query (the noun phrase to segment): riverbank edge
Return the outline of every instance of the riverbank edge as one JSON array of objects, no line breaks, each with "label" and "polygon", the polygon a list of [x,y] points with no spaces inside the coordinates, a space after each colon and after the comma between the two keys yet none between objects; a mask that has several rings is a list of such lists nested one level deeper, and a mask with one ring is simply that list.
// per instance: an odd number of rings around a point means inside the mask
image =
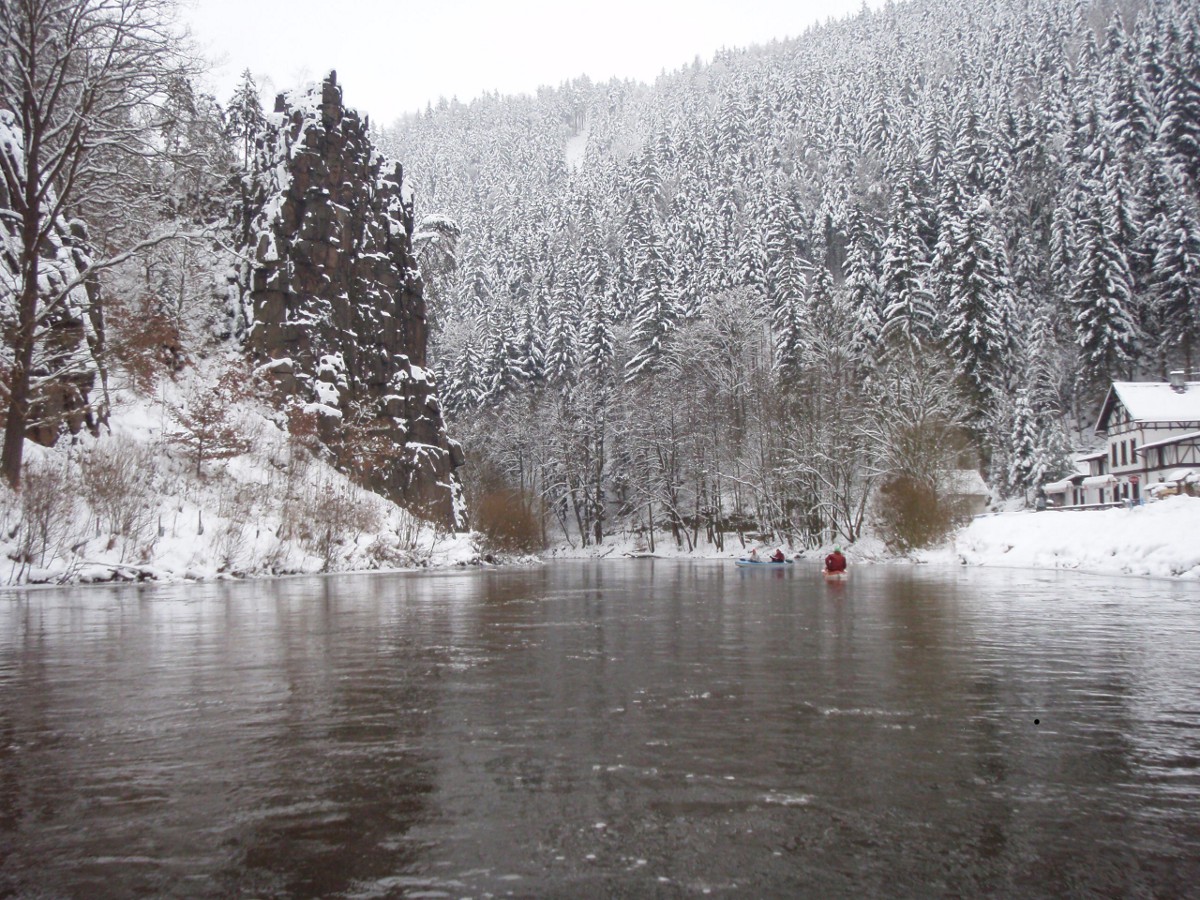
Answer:
[{"label": "riverbank edge", "polygon": [[[870,536],[844,547],[852,565],[873,564],[944,565],[1080,572],[1084,574],[1200,580],[1200,498],[1176,497],[1129,509],[1003,512],[975,518],[941,547],[905,554],[891,554],[879,539]],[[479,549],[477,535],[466,533],[449,540],[420,565],[391,567],[353,567],[329,572],[300,570],[274,573],[180,572],[152,565],[99,564],[93,569],[82,569],[66,580],[47,579],[0,585],[0,593],[33,589],[140,583],[147,584],[213,583],[337,575],[406,574],[467,569],[517,568],[563,560],[642,559],[730,561],[744,555],[747,549],[716,551],[712,546],[686,551],[669,542],[659,544],[651,554],[633,537],[611,539],[600,546],[579,547],[559,546],[535,555],[489,554]],[[784,548],[793,559],[817,567],[833,545],[799,550]]]}]

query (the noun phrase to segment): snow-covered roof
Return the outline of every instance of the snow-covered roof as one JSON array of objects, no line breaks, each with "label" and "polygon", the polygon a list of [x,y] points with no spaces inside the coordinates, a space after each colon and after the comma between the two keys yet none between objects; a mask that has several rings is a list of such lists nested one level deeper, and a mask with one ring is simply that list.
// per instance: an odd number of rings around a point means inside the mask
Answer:
[{"label": "snow-covered roof", "polygon": [[1115,482],[1115,477],[1109,474],[1084,477],[1081,483],[1084,487],[1102,487]]},{"label": "snow-covered roof", "polygon": [[1063,493],[1072,487],[1080,483],[1085,477],[1084,473],[1080,473],[1043,485],[1043,491],[1048,494],[1055,493]]},{"label": "snow-covered roof", "polygon": [[1106,431],[1109,418],[1118,399],[1135,422],[1200,422],[1200,381],[1185,382],[1181,391],[1177,391],[1168,382],[1114,382],[1103,405],[1095,428],[1097,432]]},{"label": "snow-covered roof", "polygon": [[1195,431],[1162,439],[1158,441],[1150,442],[1136,448],[1136,453],[1143,453],[1147,450],[1163,446],[1169,446],[1182,443],[1200,442],[1200,431]]},{"label": "snow-covered roof", "polygon": [[1165,476],[1165,481],[1170,482],[1194,482],[1200,479],[1200,472],[1193,469],[1180,468],[1172,471]]},{"label": "snow-covered roof", "polygon": [[945,489],[947,493],[968,496],[988,496],[992,493],[976,469],[959,469],[949,473],[946,480]]},{"label": "snow-covered roof", "polygon": [[1098,459],[1106,457],[1108,454],[1108,450],[1101,450],[1078,457],[1079,461],[1084,462]]}]

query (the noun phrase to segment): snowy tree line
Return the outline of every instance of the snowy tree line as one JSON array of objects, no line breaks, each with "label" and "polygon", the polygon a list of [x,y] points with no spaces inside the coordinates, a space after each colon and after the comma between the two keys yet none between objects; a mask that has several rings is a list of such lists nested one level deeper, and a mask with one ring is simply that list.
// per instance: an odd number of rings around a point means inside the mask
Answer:
[{"label": "snowy tree line", "polygon": [[602,537],[607,516],[652,515],[684,541],[741,519],[786,536],[857,535],[874,488],[907,477],[931,487],[954,466],[979,466],[1002,494],[1022,494],[1061,472],[1072,444],[1085,441],[1097,401],[1112,378],[1163,377],[1169,368],[1195,368],[1200,311],[1200,9],[1196,3],[1093,0],[912,1],[811,29],[798,39],[733,53],[660,77],[655,84],[574,82],[527,97],[440,103],[382,133],[383,145],[406,164],[421,210],[434,215],[423,244],[443,397],[477,462],[498,470],[540,504],[544,519],[587,541]]}]

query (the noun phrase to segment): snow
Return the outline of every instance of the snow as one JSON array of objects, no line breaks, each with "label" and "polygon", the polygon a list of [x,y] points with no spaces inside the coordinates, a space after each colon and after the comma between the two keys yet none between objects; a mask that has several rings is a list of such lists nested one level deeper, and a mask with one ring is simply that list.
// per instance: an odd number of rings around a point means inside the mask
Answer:
[{"label": "snow", "polygon": [[334,385],[324,381],[316,381],[313,385],[319,401],[322,405],[337,409],[340,403],[338,390]]},{"label": "snow", "polygon": [[1196,431],[1187,433],[1176,435],[1157,441],[1146,443],[1137,448],[1136,453],[1143,454],[1147,450],[1156,448],[1162,446],[1168,446],[1181,443],[1200,441],[1200,431]]},{"label": "snow", "polygon": [[586,153],[590,132],[585,130],[568,138],[565,148],[565,161],[568,168],[572,171],[577,171],[582,167]]},{"label": "snow", "polygon": [[1200,579],[1200,497],[1176,496],[1129,508],[1004,513],[976,518],[944,548],[921,554],[921,561],[1004,567],[1072,569],[1095,573]]},{"label": "snow", "polygon": [[[47,478],[55,493],[69,498],[47,541],[31,540],[35,533],[22,519],[21,498],[0,485],[0,552],[9,565],[0,568],[0,585],[154,579],[163,581],[317,573],[327,571],[391,570],[478,563],[475,535],[445,533],[385,499],[360,489],[304,448],[290,442],[277,411],[249,400],[230,402],[229,419],[250,442],[252,449],[229,460],[207,460],[198,475],[195,458],[163,434],[177,427],[171,411],[182,405],[196,384],[215,380],[202,374],[163,384],[151,399],[116,390],[109,432],[96,439],[85,433],[75,441],[65,438],[52,450],[27,442],[24,487]],[[124,482],[106,507],[92,507],[93,497],[79,486],[80,466],[104,460],[134,459],[125,476],[140,485],[140,493]],[[126,507],[134,509],[133,525],[119,531],[110,520]],[[22,564],[22,545],[31,558]]]},{"label": "snow", "polygon": [[1178,393],[1167,382],[1113,382],[1112,392],[1103,407],[1097,429],[1099,431],[1111,406],[1112,394],[1116,395],[1134,421],[1139,422],[1169,422],[1200,421],[1200,382],[1186,382],[1186,390]]},{"label": "snow", "polygon": [[[941,547],[899,558],[889,553],[879,539],[869,535],[852,544],[842,546],[852,566],[867,564],[937,564],[1039,569],[1065,569],[1091,573],[1200,579],[1200,501],[1197,497],[1175,496],[1133,507],[1098,510],[1027,511],[1007,512],[977,517]],[[645,557],[695,559],[732,559],[746,555],[751,544],[743,548],[735,535],[727,536],[724,552],[706,543],[692,551],[676,546],[668,533],[658,532],[653,554],[642,535],[618,534],[607,536],[602,546],[558,546],[544,554],[548,559]],[[785,546],[784,552],[816,567],[833,544],[798,552]],[[775,545],[756,544],[760,553],[772,551]]]}]

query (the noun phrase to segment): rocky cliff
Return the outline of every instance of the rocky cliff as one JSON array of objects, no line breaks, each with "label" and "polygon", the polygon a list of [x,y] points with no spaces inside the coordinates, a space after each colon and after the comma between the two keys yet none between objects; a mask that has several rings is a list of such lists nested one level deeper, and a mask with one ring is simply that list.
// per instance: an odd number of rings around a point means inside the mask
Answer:
[{"label": "rocky cliff", "polygon": [[413,205],[400,165],[374,152],[367,121],[345,106],[333,72],[321,85],[302,93],[280,95],[258,143],[237,216],[244,258],[239,328],[254,359],[282,393],[302,401],[317,415],[321,437],[347,469],[355,470],[366,486],[448,527],[465,528],[465,512],[455,468],[463,462],[460,448],[447,437],[432,375],[426,367],[426,316],[421,283],[412,253]]}]

